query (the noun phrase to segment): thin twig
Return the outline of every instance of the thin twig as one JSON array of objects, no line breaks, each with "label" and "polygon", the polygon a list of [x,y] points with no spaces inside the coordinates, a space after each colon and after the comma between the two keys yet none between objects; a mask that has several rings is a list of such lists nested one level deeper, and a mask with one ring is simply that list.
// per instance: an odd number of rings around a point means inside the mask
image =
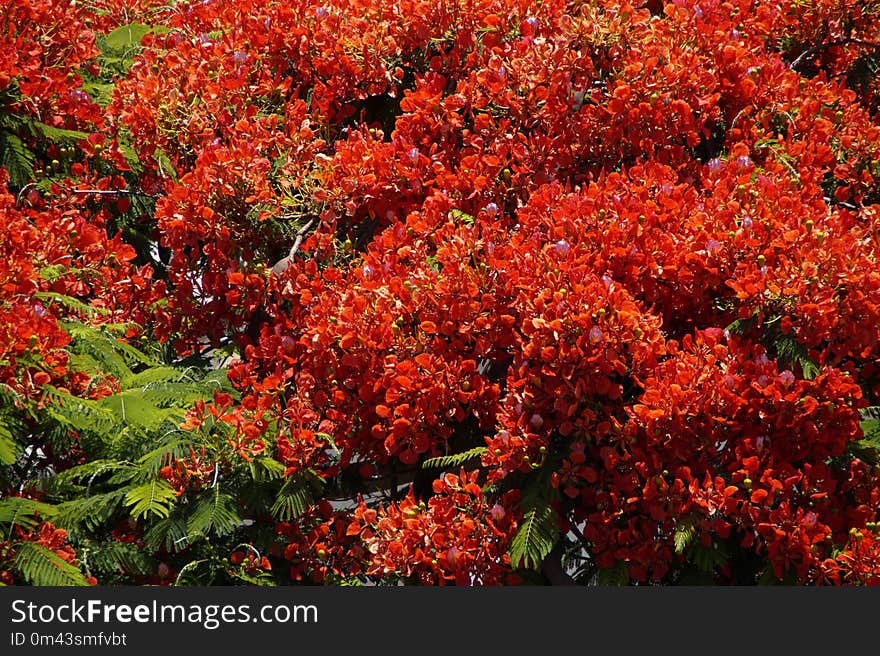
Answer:
[{"label": "thin twig", "polygon": [[303,240],[305,235],[315,222],[316,220],[313,216],[297,233],[294,242],[287,257],[290,261],[295,256]]},{"label": "thin twig", "polygon": [[150,194],[143,192],[125,189],[110,190],[90,189],[74,189],[69,192],[75,195],[126,195],[146,197],[157,199],[159,196],[154,194]]},{"label": "thin twig", "polygon": [[853,204],[844,201],[840,201],[827,196],[823,198],[826,204],[842,207],[846,209],[855,211],[859,210],[859,207]]},{"label": "thin twig", "polygon": [[275,220],[283,221],[301,219],[307,217],[312,217],[314,220],[314,214],[307,212],[302,213],[291,213],[279,215],[273,218],[277,219]]},{"label": "thin twig", "polygon": [[281,274],[289,266],[299,249],[307,233],[317,221],[317,217],[312,216],[296,233],[294,242],[289,251],[288,255],[280,260],[272,267],[272,271],[276,274]]},{"label": "thin twig", "polygon": [[857,45],[865,47],[878,48],[880,44],[849,37],[835,40],[830,42],[818,44],[808,49],[799,55],[790,65],[791,70],[797,70],[799,66],[814,55],[822,50],[841,45]]}]

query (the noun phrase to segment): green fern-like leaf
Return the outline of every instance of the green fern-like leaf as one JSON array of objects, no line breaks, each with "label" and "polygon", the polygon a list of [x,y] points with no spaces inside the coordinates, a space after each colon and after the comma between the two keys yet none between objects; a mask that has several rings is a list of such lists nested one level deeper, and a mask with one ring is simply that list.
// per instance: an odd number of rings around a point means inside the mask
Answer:
[{"label": "green fern-like leaf", "polygon": [[158,407],[165,408],[189,408],[198,400],[209,400],[213,397],[214,387],[203,382],[197,383],[167,383],[153,383],[146,386],[141,390],[143,398]]},{"label": "green fern-like leaf", "polygon": [[81,527],[92,530],[106,523],[119,511],[128,491],[127,487],[110,492],[97,494],[59,503],[56,507],[57,513],[53,521],[57,526],[70,529],[76,529]]},{"label": "green fern-like leaf", "polygon": [[871,406],[863,409],[862,408],[860,425],[863,435],[862,439],[849,443],[847,448],[849,454],[858,458],[872,465],[880,465],[880,406]]},{"label": "green fern-like leaf", "polygon": [[178,179],[177,173],[168,155],[161,148],[156,148],[154,152],[154,158],[157,163],[160,174],[164,177],[167,177],[176,182]]},{"label": "green fern-like leaf", "polygon": [[744,334],[751,330],[754,325],[754,320],[750,318],[746,319],[737,319],[730,323],[725,329],[732,334]]},{"label": "green fern-like leaf", "polygon": [[111,103],[115,86],[114,84],[98,82],[87,80],[82,84],[82,90],[89,95],[94,102],[104,108]]},{"label": "green fern-like leaf", "polygon": [[442,468],[457,467],[473,459],[477,458],[484,453],[487,449],[486,447],[476,447],[461,453],[427,459],[421,465],[423,469]]},{"label": "green fern-like leaf", "polygon": [[124,503],[129,509],[134,518],[146,517],[152,515],[162,518],[168,518],[177,496],[174,489],[165,479],[155,479],[129,490],[125,497]]},{"label": "green fern-like leaf", "polygon": [[152,551],[156,551],[162,549],[170,553],[176,553],[190,546],[186,516],[182,510],[176,508],[169,516],[154,523],[144,534],[145,545]]},{"label": "green fern-like leaf", "polygon": [[22,187],[28,183],[33,177],[33,169],[35,161],[35,157],[20,138],[12,132],[0,132],[0,165],[4,166],[9,174],[10,181],[13,186]]},{"label": "green fern-like leaf", "polygon": [[39,272],[40,277],[50,283],[54,282],[61,278],[68,271],[68,267],[62,264],[53,264],[51,265],[47,265],[41,268]]},{"label": "green fern-like leaf", "polygon": [[157,366],[133,375],[121,383],[127,388],[143,388],[156,383],[180,383],[185,381],[189,382],[193,380],[190,369],[182,369],[177,367],[167,366]]},{"label": "green fern-like leaf", "polygon": [[96,405],[111,410],[119,420],[131,428],[143,433],[154,433],[167,421],[172,421],[181,417],[181,413],[177,410],[157,407],[145,399],[142,392],[135,390],[127,390],[120,393],[108,396],[100,400]]},{"label": "green fern-like leaf", "polygon": [[15,561],[15,567],[29,584],[36,586],[88,586],[88,582],[80,570],[62,559],[56,554],[42,545],[31,542],[23,542],[18,545]]},{"label": "green fern-like leaf", "polygon": [[98,459],[81,465],[77,465],[61,472],[52,477],[51,482],[51,486],[65,485],[85,481],[87,485],[91,485],[94,480],[102,475],[121,470],[131,471],[132,467],[130,463],[113,459]]},{"label": "green fern-like leaf", "polygon": [[288,521],[302,515],[315,501],[315,496],[322,488],[322,480],[312,472],[307,472],[297,477],[293,477],[287,480],[280,490],[272,508],[272,514],[281,521]]},{"label": "green fern-like leaf", "polygon": [[795,364],[800,365],[804,378],[808,380],[813,379],[819,372],[819,367],[809,356],[807,348],[798,342],[792,335],[786,334],[780,332],[774,339],[773,343],[779,360],[791,366]]},{"label": "green fern-like leaf", "polygon": [[674,544],[676,553],[680,554],[684,552],[690,544],[695,535],[695,528],[693,520],[689,519],[681,522],[676,525],[673,537]]},{"label": "green fern-like leaf", "polygon": [[45,412],[55,420],[80,431],[108,435],[112,434],[118,423],[114,412],[93,400],[76,397],[66,392],[47,385],[44,389],[47,397],[52,403],[46,405]]},{"label": "green fern-like leaf", "polygon": [[151,32],[153,28],[145,24],[133,23],[115,29],[99,39],[99,45],[104,52],[110,52],[125,53],[134,48],[138,48],[143,37],[147,34]]},{"label": "green fern-like leaf", "polygon": [[545,558],[555,546],[560,534],[557,513],[549,504],[543,504],[529,509],[524,515],[521,523],[510,545],[509,554],[512,565],[517,568],[538,569]]},{"label": "green fern-like leaf", "polygon": [[8,465],[17,461],[21,454],[21,446],[16,442],[15,436],[10,428],[8,419],[0,414],[0,465]]},{"label": "green fern-like leaf", "polygon": [[67,309],[87,316],[102,315],[106,315],[110,313],[106,308],[96,307],[90,305],[70,296],[54,292],[36,292],[33,296],[48,305],[57,304],[63,306]]},{"label": "green fern-like leaf", "polygon": [[475,218],[474,216],[457,209],[451,209],[450,212],[450,217],[461,222],[467,225],[473,225]]},{"label": "green fern-like leaf", "polygon": [[630,582],[629,572],[626,563],[621,560],[617,560],[612,567],[598,569],[596,582],[600,586],[611,586],[618,587],[627,586]]},{"label": "green fern-like leaf", "polygon": [[30,499],[19,497],[9,497],[0,500],[0,525],[8,538],[12,537],[14,527],[18,526],[26,530],[31,530],[44,520],[52,518],[56,513],[56,508],[50,504]]},{"label": "green fern-like leaf", "polygon": [[190,585],[203,587],[211,585],[213,579],[212,574],[211,559],[204,558],[202,559],[192,560],[185,564],[180,570],[175,580],[174,586]]},{"label": "green fern-like leaf", "polygon": [[700,542],[695,542],[687,549],[687,560],[695,565],[699,570],[707,573],[711,573],[715,571],[717,567],[724,565],[729,560],[729,552],[725,544],[720,542],[716,542],[710,547],[703,546]]},{"label": "green fern-like leaf", "polygon": [[28,117],[27,126],[32,133],[37,134],[50,141],[71,144],[88,139],[89,134],[85,132],[54,127]]},{"label": "green fern-like leaf", "polygon": [[155,367],[161,364],[133,346],[116,337],[108,332],[112,328],[104,325],[101,329],[75,321],[68,320],[59,322],[72,339],[71,347],[75,353],[87,353],[103,364],[106,371],[121,381],[133,375],[131,367],[136,366]]},{"label": "green fern-like leaf", "polygon": [[169,465],[173,459],[181,459],[187,456],[193,444],[192,439],[180,430],[176,435],[185,435],[167,441],[160,446],[148,452],[137,461],[138,469],[138,476],[145,479],[154,477],[162,467]]},{"label": "green fern-like leaf", "polygon": [[262,482],[276,480],[283,477],[286,470],[285,466],[276,460],[266,457],[254,458],[249,464],[252,479],[257,482]]},{"label": "green fern-like leaf", "polygon": [[147,575],[155,572],[157,563],[143,548],[133,543],[113,542],[86,542],[80,552],[83,561],[87,561],[90,569],[96,572],[107,574]]},{"label": "green fern-like leaf", "polygon": [[220,488],[217,486],[203,495],[201,499],[197,501],[187,523],[187,529],[190,536],[201,535],[205,536],[211,533],[221,536],[232,532],[238,527],[241,521],[236,504],[232,498],[220,492]]}]

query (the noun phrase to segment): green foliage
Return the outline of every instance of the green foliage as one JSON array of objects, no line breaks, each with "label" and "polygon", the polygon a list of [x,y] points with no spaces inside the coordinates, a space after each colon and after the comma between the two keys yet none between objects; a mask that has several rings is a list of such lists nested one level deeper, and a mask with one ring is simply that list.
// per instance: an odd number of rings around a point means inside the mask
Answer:
[{"label": "green foliage", "polygon": [[83,531],[96,530],[107,524],[118,515],[128,491],[127,489],[120,489],[109,492],[94,494],[87,497],[75,497],[56,505],[57,513],[54,523],[61,527],[76,531]]},{"label": "green foliage", "polygon": [[155,558],[143,548],[133,543],[110,541],[97,542],[85,539],[81,544],[78,552],[84,562],[99,578],[102,584],[121,574],[139,576],[145,576],[155,572],[157,567]]},{"label": "green foliage", "polygon": [[133,461],[157,450],[152,459],[142,463],[149,472],[140,478],[144,480],[168,462],[169,455],[162,451],[170,440],[176,440],[172,455],[179,457],[187,452],[193,438],[183,438],[179,426],[187,410],[195,401],[212,399],[215,391],[233,392],[223,372],[208,372],[192,367],[174,367],[163,364],[136,347],[121,340],[112,333],[117,327],[97,328],[69,320],[63,324],[71,335],[71,361],[74,367],[89,374],[95,381],[110,377],[120,387],[118,392],[97,400],[81,398],[51,386],[45,387],[46,397],[50,402],[44,412],[58,424],[78,432],[83,443],[107,456]]},{"label": "green foliage", "polygon": [[26,462],[24,446],[28,437],[28,429],[26,421],[30,411],[26,405],[22,405],[19,395],[4,386],[0,385],[0,489],[19,487],[27,473],[26,468],[19,465]]},{"label": "green foliage", "polygon": [[[108,311],[104,308],[96,307],[83,302],[73,297],[55,292],[36,292],[33,296],[48,306],[56,303],[62,305],[67,309],[85,316],[107,315]],[[66,269],[63,265],[55,265],[50,267],[44,267],[41,271],[41,277],[51,282],[58,278],[65,273]]]},{"label": "green foliage", "polygon": [[424,469],[443,468],[458,467],[469,461],[479,457],[486,451],[486,447],[476,447],[461,453],[427,459],[420,465]]},{"label": "green foliage", "polygon": [[685,519],[676,525],[673,538],[675,547],[675,552],[679,554],[683,553],[691,543],[695,535],[695,527],[692,519]]},{"label": "green foliage", "polygon": [[20,448],[13,433],[8,424],[9,420],[0,413],[0,465],[8,465],[14,463],[18,458],[20,454]]},{"label": "green foliage", "polygon": [[[777,359],[781,366],[794,369],[799,368],[804,378],[808,380],[815,378],[819,372],[819,368],[817,364],[809,355],[808,349],[796,340],[795,335],[783,333],[779,326],[782,315],[777,315],[764,322],[760,329],[759,339],[768,351],[768,355]],[[746,335],[757,329],[757,312],[750,318],[733,320],[726,329],[733,334]]]},{"label": "green foliage", "polygon": [[[97,399],[79,397],[62,388],[44,385],[39,413],[20,401],[0,405],[0,470],[5,476],[22,457],[20,445],[40,434],[43,446],[63,451],[75,434],[77,446],[87,454],[85,461],[57,472],[47,471],[35,484],[45,501],[14,497],[0,500],[0,524],[8,537],[18,529],[30,531],[46,518],[67,531],[73,546],[88,558],[88,567],[121,583],[128,577],[155,573],[156,562],[108,536],[112,527],[134,522],[148,546],[181,555],[201,538],[230,539],[243,520],[235,495],[241,485],[263,483],[277,489],[286,467],[269,457],[261,457],[229,473],[234,480],[218,483],[200,493],[183,494],[161,476],[162,468],[200,452],[218,467],[221,460],[229,461],[232,452],[222,431],[189,431],[179,428],[186,412],[198,400],[211,401],[216,391],[234,393],[223,371],[196,366],[175,366],[161,362],[154,354],[160,351],[120,339],[124,326],[91,326],[74,320],[62,323],[72,338],[68,347],[71,367],[88,373],[94,381],[107,380],[118,391]],[[16,576],[39,586],[83,579],[76,566],[55,567],[57,557],[26,546],[15,560]],[[42,456],[34,458],[38,468]]]},{"label": "green foliage", "polygon": [[698,542],[692,543],[688,548],[686,552],[687,562],[692,563],[698,571],[709,574],[715,573],[717,568],[727,563],[730,557],[730,550],[725,542],[714,541],[711,546],[705,546]]},{"label": "green foliage", "polygon": [[181,431],[170,434],[169,439],[139,458],[137,462],[137,478],[145,480],[150,478],[157,474],[162,467],[169,465],[175,459],[183,458],[187,456],[192,445],[192,437]]},{"label": "green foliage", "polygon": [[167,518],[151,524],[144,534],[144,542],[151,551],[163,550],[173,554],[189,547],[187,520],[184,509],[176,508]]},{"label": "green foliage", "polygon": [[73,144],[87,139],[90,134],[80,131],[60,128],[48,125],[39,121],[28,119],[26,124],[32,133],[40,136],[49,141],[64,144]]},{"label": "green foliage", "polygon": [[33,178],[34,173],[35,155],[16,134],[9,132],[0,132],[0,166],[5,167],[9,174],[10,184],[14,187],[22,188]]},{"label": "green foliage", "polygon": [[773,345],[777,358],[782,362],[789,366],[798,365],[801,369],[804,378],[808,380],[815,378],[819,372],[818,365],[810,358],[806,347],[801,344],[790,334],[784,334],[780,332],[775,337]]},{"label": "green foliage", "polygon": [[26,530],[31,530],[37,526],[40,521],[51,518],[55,514],[56,510],[52,505],[31,499],[20,497],[9,497],[0,500],[0,529],[3,539],[11,539],[14,534],[14,530],[16,526]]},{"label": "green foliage", "polygon": [[256,482],[260,483],[279,479],[283,478],[286,468],[283,464],[269,457],[258,457],[251,461],[248,465],[252,479]]},{"label": "green foliage", "polygon": [[60,324],[70,334],[72,341],[70,348],[73,353],[83,355],[90,355],[103,367],[105,372],[115,376],[124,386],[127,378],[133,375],[133,367],[158,367],[160,363],[137,348],[120,339],[111,332],[115,329],[123,329],[123,326],[105,325],[99,328],[75,321],[64,321]]},{"label": "green foliage", "polygon": [[451,218],[461,222],[467,225],[473,225],[475,221],[475,217],[460,210],[456,209],[452,209],[450,212]]},{"label": "green foliage", "polygon": [[851,442],[848,446],[849,454],[857,457],[874,466],[880,464],[880,406],[870,406],[861,410],[861,420],[860,425],[863,435],[861,440]]},{"label": "green foliage", "polygon": [[861,412],[861,416],[862,420],[860,424],[863,434],[865,440],[869,440],[876,443],[880,443],[880,406],[870,406],[865,408]]},{"label": "green foliage", "polygon": [[241,521],[235,501],[227,494],[221,493],[219,484],[202,494],[195,503],[194,508],[188,518],[187,528],[189,536],[205,536],[212,534],[219,536],[227,535],[236,529]]},{"label": "green foliage", "polygon": [[177,173],[168,155],[161,148],[156,148],[153,155],[159,170],[160,175],[171,179],[176,182],[178,179]]},{"label": "green foliage", "polygon": [[73,430],[97,433],[110,439],[117,420],[110,409],[104,407],[97,401],[77,397],[64,390],[48,385],[44,388],[46,400],[50,401],[46,408],[46,414],[60,424],[68,426]]},{"label": "green foliage", "polygon": [[297,476],[293,476],[287,479],[281,488],[272,507],[272,514],[281,521],[287,521],[300,516],[306,512],[310,505],[315,504],[316,496],[323,488],[323,481],[311,470],[306,470]]},{"label": "green foliage", "polygon": [[176,493],[172,486],[162,479],[154,479],[144,484],[130,489],[125,496],[124,504],[129,507],[132,517],[139,518],[154,514],[159,517],[167,518],[176,499]]},{"label": "green foliage", "polygon": [[508,550],[512,567],[527,570],[538,570],[544,560],[562,538],[559,515],[553,504],[553,499],[558,496],[557,490],[550,485],[550,478],[554,465],[548,461],[540,468],[532,472],[522,485],[522,493],[518,506],[523,515]]},{"label": "green foliage", "polygon": [[48,125],[31,116],[10,111],[4,111],[3,105],[13,104],[19,99],[8,88],[3,92],[4,98],[0,99],[0,165],[8,171],[11,188],[21,189],[33,181],[40,156],[52,144],[68,145],[87,139],[89,135],[84,132],[60,128]]},{"label": "green foliage", "polygon": [[101,54],[98,60],[104,75],[115,75],[122,76],[128,72],[141,48],[141,41],[148,33],[163,34],[169,30],[161,26],[151,26],[140,23],[133,23],[118,27],[109,33],[98,38],[97,44]]},{"label": "green foliage", "polygon": [[608,586],[620,587],[628,585],[630,581],[629,572],[625,562],[621,560],[617,560],[613,566],[599,569],[596,575],[596,584],[600,586],[610,587]]},{"label": "green foliage", "polygon": [[131,464],[114,459],[96,459],[67,469],[53,476],[47,483],[50,489],[56,488],[60,489],[73,485],[79,489],[83,486],[77,486],[75,482],[86,482],[86,492],[95,479],[104,474],[120,470],[131,472]]},{"label": "green foliage", "polygon": [[89,583],[78,568],[65,561],[55,553],[40,544],[25,541],[18,545],[15,561],[15,566],[29,584],[37,586],[87,586]]},{"label": "green foliage", "polygon": [[147,25],[136,23],[119,27],[102,37],[99,41],[102,51],[106,51],[124,53],[134,48],[138,47],[143,37],[147,34],[151,32],[152,28]]},{"label": "green foliage", "polygon": [[512,541],[509,551],[509,556],[514,567],[523,568],[538,569],[546,556],[550,553],[559,538],[558,517],[556,512],[550,504],[537,502],[527,507],[517,532]]}]

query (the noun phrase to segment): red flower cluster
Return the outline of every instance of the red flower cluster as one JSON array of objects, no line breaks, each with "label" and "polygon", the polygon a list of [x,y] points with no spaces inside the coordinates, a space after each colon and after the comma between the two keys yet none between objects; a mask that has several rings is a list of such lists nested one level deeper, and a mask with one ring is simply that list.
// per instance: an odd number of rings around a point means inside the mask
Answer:
[{"label": "red flower cluster", "polygon": [[[46,383],[95,396],[112,389],[70,372],[63,316],[89,322],[136,321],[179,357],[226,342],[238,351],[227,373],[238,394],[221,393],[192,407],[182,428],[210,442],[211,449],[166,461],[159,472],[183,500],[217,484],[257,500],[297,492],[286,514],[260,507],[248,517],[260,539],[223,545],[237,575],[333,583],[355,576],[436,584],[507,584],[526,580],[509,554],[523,545],[522,525],[547,516],[570,575],[584,582],[601,570],[624,571],[632,582],[680,583],[700,573],[719,584],[777,580],[827,584],[877,584],[880,472],[876,446],[863,442],[862,412],[880,402],[880,84],[880,8],[857,0],[722,1],[406,0],[393,6],[380,0],[164,3],[144,0],[129,15],[116,0],[90,5],[14,0],[0,53],[0,107],[54,127],[88,131],[67,180],[11,194],[0,171],[0,382],[31,399]],[[153,24],[103,109],[82,89],[98,72],[101,36],[132,15]],[[143,193],[149,248],[136,250],[114,232],[124,208],[71,190]],[[271,459],[271,472],[237,487],[236,478]],[[28,140],[41,163],[55,158],[57,146]],[[70,297],[95,311],[59,309],[58,298]],[[138,267],[149,251],[158,267]]]},{"label": "red flower cluster", "polygon": [[448,473],[433,483],[434,495],[427,504],[418,504],[411,494],[401,502],[376,510],[360,502],[345,533],[359,536],[368,562],[365,574],[381,577],[393,575],[413,578],[425,584],[491,585],[516,582],[509,571],[509,558],[506,553],[510,534],[517,527],[510,513],[500,504],[488,505],[477,482],[478,472],[466,474],[463,470],[459,476]]},{"label": "red flower cluster", "polygon": [[[31,531],[25,531],[19,528],[13,541],[0,541],[0,583],[7,585],[22,584],[26,582],[16,580],[11,570],[16,554],[16,546],[24,542],[30,542],[40,546],[50,551],[61,560],[75,567],[80,563],[74,550],[68,543],[68,535],[66,530],[54,526],[51,522],[43,521]],[[90,576],[86,579],[90,585],[98,585],[98,580]]]},{"label": "red flower cluster", "polygon": [[[0,249],[0,381],[27,397],[38,395],[37,389],[49,383],[80,394],[88,388],[90,396],[99,396],[108,392],[106,385],[90,384],[90,378],[78,372],[68,379],[68,356],[64,349],[70,338],[58,323],[60,317],[95,324],[138,320],[143,316],[146,284],[152,273],[148,267],[137,268],[131,265],[135,250],[117,236],[110,238],[105,230],[103,214],[89,212],[81,202],[68,198],[49,205],[37,196],[19,208],[15,196],[7,190],[7,175],[0,170],[0,228],[5,236]],[[65,298],[83,303],[87,309],[71,309]]]}]

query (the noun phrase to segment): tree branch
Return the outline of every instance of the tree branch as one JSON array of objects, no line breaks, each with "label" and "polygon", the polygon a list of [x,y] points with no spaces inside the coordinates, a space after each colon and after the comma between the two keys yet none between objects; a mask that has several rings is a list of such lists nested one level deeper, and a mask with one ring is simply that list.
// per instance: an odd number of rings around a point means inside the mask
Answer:
[{"label": "tree branch", "polygon": [[160,197],[154,194],[150,194],[143,192],[125,189],[108,190],[92,189],[71,189],[69,193],[76,195],[127,195],[153,198],[155,199]]},{"label": "tree branch", "polygon": [[846,37],[832,41],[818,44],[806,50],[802,53],[791,63],[790,68],[795,71],[810,58],[819,52],[826,49],[842,45],[856,45],[865,47],[876,48],[880,47],[880,44],[850,37]]},{"label": "tree branch", "polygon": [[824,200],[826,204],[841,207],[853,211],[858,211],[859,207],[851,203],[843,201],[840,201],[831,197],[825,196]]},{"label": "tree branch", "polygon": [[569,529],[585,547],[589,547],[590,543],[579,529],[575,523],[569,520],[567,522]]},{"label": "tree branch", "polygon": [[317,217],[312,217],[296,233],[294,242],[287,256],[275,263],[272,268],[273,273],[277,275],[281,274],[289,266],[299,249],[306,234],[317,221]]}]

